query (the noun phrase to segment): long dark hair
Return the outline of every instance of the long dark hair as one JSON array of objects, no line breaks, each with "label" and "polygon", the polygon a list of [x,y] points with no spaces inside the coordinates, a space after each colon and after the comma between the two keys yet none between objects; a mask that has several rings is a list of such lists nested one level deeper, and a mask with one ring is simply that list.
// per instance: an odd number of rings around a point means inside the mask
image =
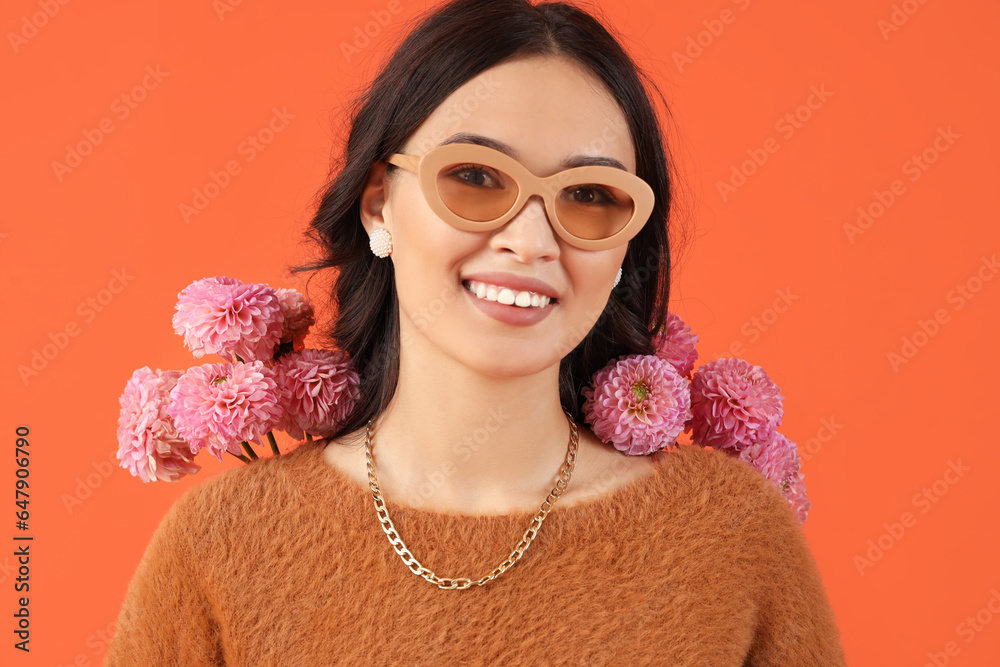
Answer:
[{"label": "long dark hair", "polygon": [[566,2],[546,2],[533,6],[526,0],[451,0],[426,13],[351,106],[346,151],[332,169],[306,235],[321,247],[319,260],[290,268],[291,273],[338,268],[330,296],[335,315],[321,332],[325,345],[348,353],[360,377],[360,397],[348,419],[327,440],[361,429],[386,409],[395,392],[399,373],[400,323],[392,262],[373,255],[360,216],[360,197],[371,167],[401,149],[412,132],[457,88],[489,68],[519,56],[558,55],[575,59],[603,82],[625,114],[635,152],[637,175],[651,186],[657,198],[651,216],[639,234],[629,242],[620,284],[614,289],[602,314],[580,343],[561,360],[559,375],[560,401],[578,423],[583,423],[581,391],[595,372],[620,355],[655,353],[651,338],[666,324],[671,259],[667,228],[674,186],[661,127],[642,80],[663,100],[655,84],[643,74],[608,30],[594,16]]}]

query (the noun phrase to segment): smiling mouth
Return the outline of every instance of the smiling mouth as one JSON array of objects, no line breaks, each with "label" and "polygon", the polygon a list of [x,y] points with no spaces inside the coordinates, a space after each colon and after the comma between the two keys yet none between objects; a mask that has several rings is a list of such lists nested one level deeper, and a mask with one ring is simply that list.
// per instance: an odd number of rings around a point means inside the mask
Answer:
[{"label": "smiling mouth", "polygon": [[479,299],[522,308],[544,308],[550,305],[558,303],[558,299],[528,291],[518,290],[476,281],[463,281],[462,286]]}]

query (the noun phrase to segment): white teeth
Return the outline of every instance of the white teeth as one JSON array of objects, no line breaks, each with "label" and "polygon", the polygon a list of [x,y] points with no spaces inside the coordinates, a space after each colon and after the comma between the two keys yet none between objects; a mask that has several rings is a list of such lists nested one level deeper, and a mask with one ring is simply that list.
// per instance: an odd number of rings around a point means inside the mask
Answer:
[{"label": "white teeth", "polygon": [[495,286],[476,281],[468,281],[465,288],[472,292],[479,298],[497,302],[502,304],[513,305],[524,308],[531,307],[546,307],[550,302],[552,298],[529,291],[515,291],[509,288]]}]

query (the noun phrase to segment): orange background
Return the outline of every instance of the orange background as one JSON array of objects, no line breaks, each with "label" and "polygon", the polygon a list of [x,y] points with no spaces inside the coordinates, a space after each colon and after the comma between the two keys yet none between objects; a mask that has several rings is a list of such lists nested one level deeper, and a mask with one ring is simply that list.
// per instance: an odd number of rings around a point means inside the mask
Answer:
[{"label": "orange background", "polygon": [[[764,367],[786,395],[782,432],[799,444],[812,510],[804,526],[838,620],[850,665],[991,665],[1000,653],[1000,550],[996,533],[997,481],[996,396],[999,281],[986,263],[997,254],[997,5],[986,0],[835,3],[621,0],[600,3],[608,19],[660,85],[673,108],[671,139],[682,179],[678,213],[686,214],[691,238],[678,255],[671,306],[700,337],[700,362],[735,354]],[[215,275],[304,288],[283,269],[307,256],[299,238],[341,132],[342,106],[371,74],[412,17],[432,2],[374,0],[275,7],[244,1],[219,14],[222,2],[70,2],[45,19],[38,0],[10,0],[3,11],[4,207],[0,244],[6,318],[3,368],[4,502],[0,572],[4,664],[100,665],[127,585],[156,526],[183,491],[240,462],[205,457],[201,473],[174,484],[143,484],[115,462],[118,397],[134,368],[184,368],[197,364],[170,326],[177,292],[194,280]],[[31,654],[11,648],[15,594],[13,455],[17,425],[31,428]],[[233,159],[242,170],[187,224],[178,209]],[[275,107],[295,115],[251,161],[238,148],[268,124]],[[724,199],[717,186],[767,145],[767,160]],[[852,240],[844,229],[887,194],[898,179],[892,203]],[[102,139],[70,172],[53,169],[87,134]],[[374,16],[388,22],[349,59],[342,50]],[[149,67],[162,72],[132,109],[119,98],[142,84]],[[920,344],[913,356],[894,369],[888,355],[902,352],[905,338]],[[42,368],[24,379],[20,372],[52,341]],[[798,109],[803,121],[789,133],[779,121]],[[912,157],[927,150],[927,171],[913,171]],[[805,108],[814,86],[830,96]],[[934,144],[939,128],[953,131],[951,143]],[[693,59],[679,64],[674,55],[690,47]],[[948,472],[950,463],[967,467],[960,477]],[[895,12],[899,29],[882,33]],[[972,298],[956,299],[961,284]]]}]

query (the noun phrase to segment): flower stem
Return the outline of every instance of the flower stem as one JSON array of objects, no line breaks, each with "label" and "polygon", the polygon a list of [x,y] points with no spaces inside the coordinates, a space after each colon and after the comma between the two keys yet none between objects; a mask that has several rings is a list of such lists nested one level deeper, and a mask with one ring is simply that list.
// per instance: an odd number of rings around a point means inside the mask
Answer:
[{"label": "flower stem", "polygon": [[247,441],[242,441],[242,445],[244,450],[251,459],[255,460],[259,458],[254,451]]},{"label": "flower stem", "polygon": [[236,454],[228,450],[225,450],[233,456],[239,459],[245,463],[250,463],[251,461],[252,460],[245,456],[240,454]]},{"label": "flower stem", "polygon": [[308,433],[305,433],[305,440],[308,442],[312,442],[313,439],[310,433],[306,432]]},{"label": "flower stem", "polygon": [[272,451],[275,456],[279,456],[280,452],[278,446],[274,437],[272,431],[268,431],[266,434],[269,441]]}]

